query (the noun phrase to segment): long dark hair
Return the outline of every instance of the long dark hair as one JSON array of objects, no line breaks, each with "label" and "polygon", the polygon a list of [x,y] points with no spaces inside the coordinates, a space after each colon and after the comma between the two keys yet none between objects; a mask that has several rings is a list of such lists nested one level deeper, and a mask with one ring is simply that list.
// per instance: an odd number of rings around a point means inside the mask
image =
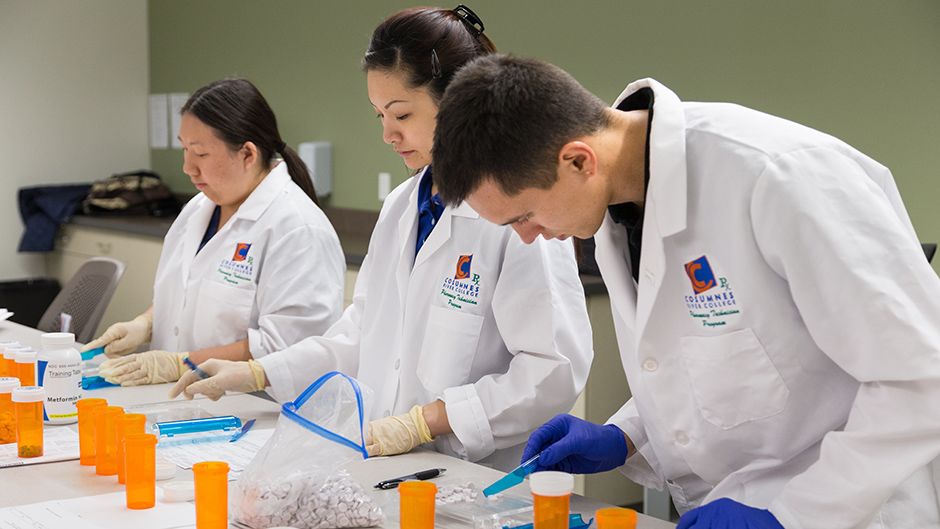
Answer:
[{"label": "long dark hair", "polygon": [[496,52],[496,48],[490,39],[484,34],[482,21],[468,8],[462,5],[454,9],[419,7],[402,10],[388,17],[374,31],[363,60],[363,70],[403,71],[411,88],[426,87],[434,99],[439,102],[452,78],[459,68],[474,58]]},{"label": "long dark hair", "polygon": [[214,130],[218,137],[234,150],[238,149],[246,142],[250,141],[258,147],[264,165],[269,166],[275,154],[279,154],[285,162],[291,178],[308,196],[315,204],[319,204],[311,178],[305,165],[294,150],[281,139],[274,113],[258,89],[248,79],[230,78],[212,82],[195,91],[181,109],[181,114],[189,113]]}]

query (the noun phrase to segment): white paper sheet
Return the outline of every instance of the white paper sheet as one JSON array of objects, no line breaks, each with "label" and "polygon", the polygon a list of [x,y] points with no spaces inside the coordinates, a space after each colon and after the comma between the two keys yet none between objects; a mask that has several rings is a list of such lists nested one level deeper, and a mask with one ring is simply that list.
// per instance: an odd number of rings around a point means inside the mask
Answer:
[{"label": "white paper sheet", "polygon": [[154,508],[138,510],[126,509],[126,497],[124,492],[76,498],[65,500],[57,500],[0,509],[0,529],[63,529],[125,529],[129,527],[136,529],[173,529],[193,526],[195,519],[195,508],[192,502],[171,503],[162,501],[162,490],[158,487],[156,491],[157,502]]},{"label": "white paper sheet", "polygon": [[43,448],[44,456],[29,458],[19,458],[17,454],[17,443],[12,443],[0,445],[0,468],[28,465],[43,463],[78,459],[80,454],[78,436],[77,431],[67,426],[44,426],[44,433]]},{"label": "white paper sheet", "polygon": [[223,461],[228,463],[230,468],[230,474],[244,470],[273,433],[273,428],[253,429],[235,442],[210,442],[162,447],[158,444],[157,453],[158,457],[171,462],[184,469],[192,468],[193,464],[203,461]]},{"label": "white paper sheet", "polygon": [[149,99],[150,147],[156,149],[165,149],[169,147],[169,133],[168,102],[166,94],[150,94]]},{"label": "white paper sheet", "polygon": [[170,139],[172,147],[178,149],[183,147],[178,138],[180,126],[181,116],[180,112],[183,106],[189,98],[189,94],[185,93],[172,93],[168,95],[169,99]]}]

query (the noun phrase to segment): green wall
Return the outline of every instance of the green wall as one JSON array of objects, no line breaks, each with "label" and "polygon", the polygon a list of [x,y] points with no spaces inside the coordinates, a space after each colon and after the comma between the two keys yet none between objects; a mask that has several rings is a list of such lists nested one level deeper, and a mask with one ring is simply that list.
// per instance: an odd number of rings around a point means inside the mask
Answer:
[{"label": "green wall", "polygon": [[[940,3],[935,0],[791,0],[784,2],[741,0],[624,2],[517,1],[473,0],[471,6],[483,17],[487,32],[502,51],[539,57],[565,68],[605,100],[613,100],[629,80],[648,76],[658,78],[685,100],[732,101],[798,121],[840,137],[892,168],[921,240],[940,240],[940,100]],[[284,138],[291,144],[315,140],[330,140],[334,147],[334,192],[329,205],[377,211],[377,173],[388,170],[396,183],[407,177],[407,170],[383,142],[368,99],[359,61],[374,26],[391,12],[413,3],[339,0],[265,2],[245,0],[149,0],[150,92],[188,92],[220,76],[243,75],[256,82],[276,111]],[[181,151],[152,150],[152,165],[180,191],[190,191],[188,178],[180,172]]]}]

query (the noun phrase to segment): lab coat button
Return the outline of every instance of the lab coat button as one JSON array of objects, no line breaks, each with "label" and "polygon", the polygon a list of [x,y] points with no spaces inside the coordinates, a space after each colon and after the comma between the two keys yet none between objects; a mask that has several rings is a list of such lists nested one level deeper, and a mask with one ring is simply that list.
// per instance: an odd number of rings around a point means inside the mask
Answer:
[{"label": "lab coat button", "polygon": [[688,444],[690,440],[687,434],[683,431],[678,431],[675,436],[675,441],[680,445],[684,446]]},{"label": "lab coat button", "polygon": [[642,364],[642,368],[646,371],[651,372],[658,370],[658,363],[655,359],[651,358],[647,358]]},{"label": "lab coat button", "polygon": [[178,336],[179,334],[179,328],[178,326],[174,326],[173,330],[174,336]]},{"label": "lab coat button", "polygon": [[398,370],[400,366],[400,359],[397,359],[394,365],[394,369]]},{"label": "lab coat button", "polygon": [[385,410],[383,414],[384,417],[389,417],[390,415],[390,410]]}]

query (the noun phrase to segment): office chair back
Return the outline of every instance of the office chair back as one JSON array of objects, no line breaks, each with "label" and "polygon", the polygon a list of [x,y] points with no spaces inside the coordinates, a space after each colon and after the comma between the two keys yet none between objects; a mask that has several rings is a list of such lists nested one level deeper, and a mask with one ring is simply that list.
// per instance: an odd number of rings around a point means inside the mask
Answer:
[{"label": "office chair back", "polygon": [[125,265],[117,260],[104,257],[96,257],[86,261],[65,285],[46,310],[39,322],[37,329],[47,332],[60,332],[60,313],[71,314],[71,325],[69,331],[75,334],[76,341],[86,343],[93,339],[96,330],[124,272]]}]

